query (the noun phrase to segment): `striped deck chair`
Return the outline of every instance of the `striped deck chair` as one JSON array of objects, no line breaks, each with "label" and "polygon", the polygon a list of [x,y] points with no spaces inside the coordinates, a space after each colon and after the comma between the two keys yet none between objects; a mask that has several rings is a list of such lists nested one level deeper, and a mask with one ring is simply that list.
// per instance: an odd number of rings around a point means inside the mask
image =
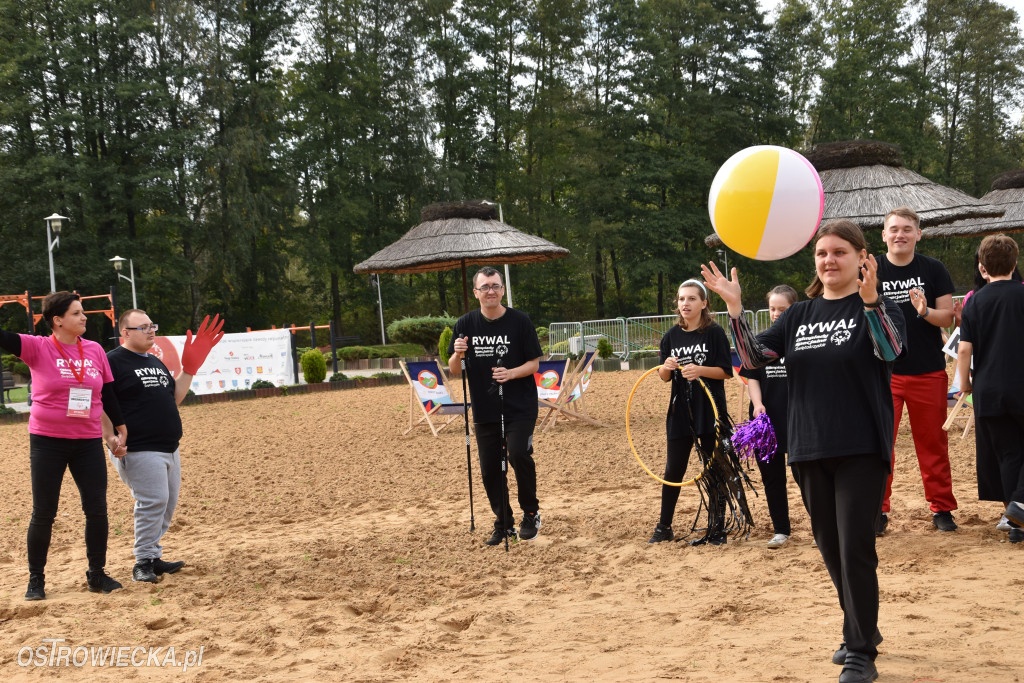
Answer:
[{"label": "striped deck chair", "polygon": [[593,362],[596,356],[595,352],[587,352],[577,363],[571,360],[559,361],[548,360],[540,362],[538,370],[535,374],[540,410],[544,412],[540,426],[543,431],[555,423],[559,418],[576,419],[598,426],[609,426],[590,417],[586,412],[585,393],[591,382],[593,369]]},{"label": "striped deck chair", "polygon": [[[425,423],[436,437],[441,430],[458,420],[464,413],[464,404],[454,402],[446,384],[446,376],[438,361],[418,362],[410,362],[400,361],[401,368],[410,385],[409,427],[402,434],[407,434],[417,426]],[[416,415],[420,416],[418,420],[413,421]],[[439,417],[447,417],[443,422]]]}]

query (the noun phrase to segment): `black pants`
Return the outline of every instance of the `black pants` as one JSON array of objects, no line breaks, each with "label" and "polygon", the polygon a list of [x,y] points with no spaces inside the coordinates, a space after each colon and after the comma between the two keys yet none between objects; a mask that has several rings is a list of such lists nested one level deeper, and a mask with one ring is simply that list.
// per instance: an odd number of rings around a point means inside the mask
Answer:
[{"label": "black pants", "polygon": [[875,535],[889,471],[889,453],[881,454],[837,457],[814,461],[793,463],[792,468],[810,518],[814,537],[838,594],[840,605],[844,612],[843,637],[848,650],[867,654],[874,660],[878,650],[871,640],[877,628],[879,605]]},{"label": "black pants", "polygon": [[766,501],[773,528],[773,533],[789,536],[791,532],[787,486],[788,474],[786,466],[786,454],[778,450],[766,464],[757,458],[757,465],[761,475]]},{"label": "black pants", "polygon": [[[673,482],[681,482],[686,471],[690,455],[694,442],[692,436],[675,439],[669,439],[667,443],[667,455],[665,471],[663,480]],[[661,508],[659,523],[665,526],[671,526],[681,487],[662,485]],[[702,451],[710,455],[715,442],[713,433],[699,436],[698,441]]]},{"label": "black pants", "polygon": [[[510,505],[506,504],[508,493],[507,479],[502,470],[501,423],[474,423],[482,480],[492,510],[496,518],[494,524],[495,529],[514,528],[514,516]],[[519,505],[524,512],[534,513],[540,509],[537,497],[536,466],[532,454],[532,440],[536,419],[508,422],[504,425],[508,451],[509,465],[515,470]]]},{"label": "black pants", "polygon": [[[984,442],[998,467],[999,482],[990,482],[988,489],[993,493],[1000,491],[1003,498],[998,498],[994,495],[983,499],[1024,502],[1024,415],[1005,414],[997,416],[976,416],[976,439],[979,445]],[[983,470],[978,466],[979,492],[982,484]],[[993,479],[994,467],[990,469],[989,480]]]},{"label": "black pants", "polygon": [[85,534],[87,557],[90,569],[102,569],[106,562],[108,523],[106,499],[107,485],[107,469],[101,439],[67,439],[30,434],[30,460],[33,506],[27,537],[27,549],[30,573],[43,573],[46,563],[65,470],[69,470],[80,492],[82,507],[86,519]]}]

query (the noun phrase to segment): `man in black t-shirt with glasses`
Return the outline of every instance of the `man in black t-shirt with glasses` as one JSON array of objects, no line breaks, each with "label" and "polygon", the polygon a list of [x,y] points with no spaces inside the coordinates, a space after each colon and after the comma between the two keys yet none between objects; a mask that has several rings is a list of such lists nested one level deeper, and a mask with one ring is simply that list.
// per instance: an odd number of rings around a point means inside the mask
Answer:
[{"label": "man in black t-shirt with glasses", "polygon": [[502,422],[506,441],[509,463],[516,473],[519,503],[524,513],[517,536],[524,541],[535,538],[541,525],[536,489],[536,467],[532,455],[533,433],[538,414],[537,388],[534,378],[542,352],[535,328],[526,313],[502,305],[504,287],[499,271],[485,266],[473,276],[474,296],[480,303],[480,309],[465,314],[457,321],[452,341],[449,346],[449,369],[453,376],[459,376],[465,360],[482,479],[495,520],[493,533],[485,544],[498,545],[507,537],[515,539],[514,517],[508,498],[507,480],[502,468]]},{"label": "man in black t-shirt with glasses", "polygon": [[[926,498],[933,514],[933,525],[941,531],[954,531],[958,528],[951,513],[958,507],[952,489],[947,433],[943,428],[947,412],[948,381],[941,329],[953,324],[953,283],[945,266],[937,259],[914,253],[922,235],[919,216],[906,206],[889,211],[884,220],[883,239],[887,246],[887,253],[878,257],[878,277],[881,293],[899,304],[906,321],[906,354],[895,362],[891,384],[894,407],[894,443],[905,403],[907,408]],[[895,469],[895,448],[893,448],[893,468],[888,478],[877,534],[884,534],[888,521],[892,480]]]},{"label": "man in black t-shirt with glasses", "polygon": [[[129,309],[120,316],[118,326],[123,344],[107,354],[113,377],[113,386],[129,430],[126,455],[117,455],[111,450],[111,461],[122,480],[129,487],[136,502],[134,509],[135,542],[133,550],[136,560],[132,573],[133,581],[157,583],[163,574],[175,573],[185,565],[183,561],[167,562],[162,559],[161,539],[169,527],[177,503],[181,480],[179,441],[182,435],[182,425],[177,407],[187,394],[192,379],[214,345],[221,339],[223,323],[216,316],[211,324],[205,319],[194,338],[189,330],[181,359],[182,372],[175,378],[162,361],[149,351],[155,346],[158,327],[143,310]],[[103,430],[108,446],[115,443],[109,421],[103,415]]]}]

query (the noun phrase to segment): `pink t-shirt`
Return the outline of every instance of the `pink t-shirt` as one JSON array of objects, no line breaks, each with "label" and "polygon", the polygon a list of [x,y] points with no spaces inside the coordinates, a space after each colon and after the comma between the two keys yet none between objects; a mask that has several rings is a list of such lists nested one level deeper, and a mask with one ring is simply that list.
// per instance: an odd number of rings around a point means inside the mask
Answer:
[{"label": "pink t-shirt", "polygon": [[[52,437],[78,439],[102,437],[101,416],[103,412],[101,397],[102,384],[114,381],[107,358],[101,346],[94,342],[82,339],[82,355],[84,359],[84,374],[81,384],[75,377],[70,365],[78,368],[83,366],[77,344],[61,344],[63,356],[58,351],[51,336],[20,335],[22,347],[21,358],[32,371],[32,403],[29,424],[29,433]],[[76,418],[67,416],[69,393],[72,387],[92,388],[90,418]]]}]

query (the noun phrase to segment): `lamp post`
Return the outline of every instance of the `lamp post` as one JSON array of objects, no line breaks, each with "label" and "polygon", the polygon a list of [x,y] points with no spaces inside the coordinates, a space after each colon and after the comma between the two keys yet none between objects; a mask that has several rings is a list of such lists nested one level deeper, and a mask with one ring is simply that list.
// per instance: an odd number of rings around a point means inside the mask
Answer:
[{"label": "lamp post", "polygon": [[728,256],[726,249],[718,249],[717,252],[724,260],[724,268],[723,272],[727,278],[729,277]]},{"label": "lamp post", "polygon": [[[59,234],[63,226],[63,222],[68,220],[68,218],[55,213],[50,216],[45,218],[47,233],[48,255],[50,280],[50,292],[56,292],[53,257],[52,253],[54,248],[59,245]],[[51,242],[51,230],[54,236]]]},{"label": "lamp post", "polygon": [[133,261],[129,258],[130,276],[124,276],[121,272],[125,259],[116,255],[110,259],[119,278],[122,278],[130,282],[132,290],[132,307],[137,309],[136,290],[134,278]]},{"label": "lamp post", "polygon": [[376,285],[378,297],[378,305],[381,333],[381,343],[382,345],[386,344],[382,302],[380,281],[379,277],[379,273],[374,274],[374,279],[373,281]]}]

